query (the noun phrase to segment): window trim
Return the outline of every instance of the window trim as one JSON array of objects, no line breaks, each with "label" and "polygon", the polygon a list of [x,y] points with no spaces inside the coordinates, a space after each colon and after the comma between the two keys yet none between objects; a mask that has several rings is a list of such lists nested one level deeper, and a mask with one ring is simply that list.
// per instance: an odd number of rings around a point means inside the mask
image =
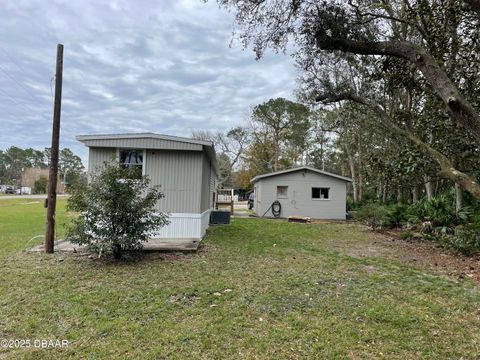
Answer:
[{"label": "window trim", "polygon": [[[314,201],[330,201],[331,199],[331,194],[330,192],[331,188],[329,187],[322,187],[312,186],[311,189],[311,200]],[[323,189],[328,189],[328,198],[314,198],[312,192],[313,194],[313,189]],[[320,190],[320,194],[321,194],[321,190]]]},{"label": "window trim", "polygon": [[142,150],[143,152],[142,165],[142,177],[146,175],[146,161],[147,149],[135,148],[121,148],[117,147],[116,150],[116,162],[121,165],[120,158],[120,151],[123,150]]},{"label": "window trim", "polygon": [[[276,198],[279,199],[288,199],[288,186],[282,185],[277,185],[276,188]],[[281,188],[286,188],[286,195],[282,196],[284,195],[279,196],[278,190],[281,186]]]}]

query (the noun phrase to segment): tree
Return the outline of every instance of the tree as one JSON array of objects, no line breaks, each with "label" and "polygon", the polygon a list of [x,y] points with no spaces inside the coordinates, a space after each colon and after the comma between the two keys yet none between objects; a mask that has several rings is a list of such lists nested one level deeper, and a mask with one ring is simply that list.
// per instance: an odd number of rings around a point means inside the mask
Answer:
[{"label": "tree", "polygon": [[150,180],[145,176],[138,179],[131,179],[129,170],[119,167],[117,163],[105,163],[104,169],[99,173],[93,175],[90,181],[85,187],[77,189],[68,201],[68,209],[79,213],[68,230],[66,238],[73,243],[81,245],[86,245],[89,250],[101,256],[107,252],[112,252],[115,258],[120,259],[126,250],[137,250],[142,248],[142,243],[147,241],[151,234],[169,223],[167,214],[155,211],[156,204],[163,196],[158,186],[150,186]]},{"label": "tree", "polygon": [[480,141],[480,116],[472,103],[461,91],[442,64],[442,47],[450,43],[440,43],[443,38],[440,33],[461,32],[462,44],[458,48],[457,55],[477,62],[474,50],[478,51],[480,44],[476,41],[478,26],[478,16],[472,16],[476,1],[470,2],[471,8],[465,8],[461,0],[451,1],[446,4],[426,1],[419,1],[412,4],[408,1],[387,0],[376,3],[364,0],[352,0],[342,3],[332,0],[319,3],[305,0],[240,2],[233,0],[219,0],[219,4],[237,9],[236,21],[243,30],[242,38],[246,46],[253,41],[257,57],[261,57],[266,47],[284,50],[289,39],[294,39],[298,49],[297,55],[301,53],[314,57],[321,57],[323,52],[337,51],[362,55],[372,55],[398,58],[409,63],[417,69],[445,104],[450,114]]},{"label": "tree", "polygon": [[40,176],[34,183],[34,189],[33,189],[35,194],[45,194],[47,190],[48,181],[47,177],[43,176]]},{"label": "tree", "polygon": [[[307,0],[242,2],[221,0],[220,4],[237,9],[236,20],[242,32],[241,37],[245,45],[252,43],[259,58],[267,47],[285,51],[288,40],[293,40],[295,54],[300,70],[313,73],[316,79],[318,99],[326,103],[353,101],[359,109],[366,107],[376,123],[386,133],[393,131],[408,149],[414,144],[423,155],[414,157],[410,167],[418,168],[418,164],[427,163],[422,157],[435,161],[440,177],[453,181],[480,199],[476,168],[479,161],[471,161],[480,137],[480,127],[478,87],[480,83],[478,76],[480,45],[477,40],[479,20],[475,1],[465,1],[470,7],[459,0],[446,2],[426,1],[384,0],[377,2],[362,0],[312,2]],[[360,68],[363,74],[354,71],[338,79],[335,68],[339,62],[344,64],[342,70]],[[371,131],[376,124],[370,122],[362,127]],[[432,175],[426,175],[426,183],[431,184]],[[457,140],[452,142],[454,133]]]},{"label": "tree", "polygon": [[81,177],[84,167],[82,163],[81,158],[73,153],[69,148],[65,148],[60,151],[59,158],[59,173],[63,178],[64,186],[67,186],[67,183],[71,185],[74,181]]},{"label": "tree", "polygon": [[229,183],[231,186],[232,179],[231,179],[233,170],[241,161],[249,141],[249,136],[247,130],[242,127],[235,127],[224,133],[221,132],[213,133],[204,130],[192,131],[192,138],[200,140],[210,141],[214,144],[217,154],[217,163],[219,171],[219,186]]},{"label": "tree", "polygon": [[[306,136],[310,128],[310,111],[305,105],[287,100],[283,98],[276,98],[268,101],[254,107],[251,118],[251,122],[252,132],[256,143],[269,141],[273,147],[272,171],[280,170],[280,165],[282,157],[290,146],[292,153],[287,158],[291,159],[296,163],[301,157],[303,160],[303,154],[306,148]],[[284,167],[288,167],[292,164],[288,161],[284,163]]]}]

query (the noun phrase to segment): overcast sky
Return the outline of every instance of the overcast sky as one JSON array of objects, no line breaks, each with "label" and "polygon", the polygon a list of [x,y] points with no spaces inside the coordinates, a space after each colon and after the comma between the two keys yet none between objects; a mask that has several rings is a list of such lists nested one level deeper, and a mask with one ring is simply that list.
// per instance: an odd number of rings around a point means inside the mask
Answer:
[{"label": "overcast sky", "polygon": [[63,1],[3,0],[0,6],[0,125],[0,150],[12,146],[42,148],[50,146],[53,103],[51,83],[55,70],[56,44],[64,43],[64,69],[61,146],[70,148],[85,159],[87,154],[86,148],[75,140],[75,135],[82,134],[134,132],[148,131],[179,136],[190,136],[192,129],[218,130],[222,131],[243,123],[251,106],[278,96],[291,98],[295,83],[295,70],[292,60],[286,55],[269,53],[263,60],[255,61],[252,49],[243,50],[238,41],[232,43],[232,15],[212,1],[206,4],[198,0],[173,0]]}]

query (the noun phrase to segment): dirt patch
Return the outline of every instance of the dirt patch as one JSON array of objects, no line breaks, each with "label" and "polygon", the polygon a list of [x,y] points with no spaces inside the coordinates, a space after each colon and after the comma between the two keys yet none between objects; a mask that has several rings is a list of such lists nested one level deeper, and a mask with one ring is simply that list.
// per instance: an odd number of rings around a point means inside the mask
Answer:
[{"label": "dirt patch", "polygon": [[[423,240],[404,240],[399,238],[399,231],[391,230],[371,234],[374,238],[372,246],[367,246],[364,252],[364,256],[381,256],[402,261],[423,268],[429,269],[441,274],[451,276],[458,279],[472,279],[480,284],[480,255],[470,256],[466,256],[449,250],[442,247],[437,243]],[[357,253],[362,250],[354,249]]]}]

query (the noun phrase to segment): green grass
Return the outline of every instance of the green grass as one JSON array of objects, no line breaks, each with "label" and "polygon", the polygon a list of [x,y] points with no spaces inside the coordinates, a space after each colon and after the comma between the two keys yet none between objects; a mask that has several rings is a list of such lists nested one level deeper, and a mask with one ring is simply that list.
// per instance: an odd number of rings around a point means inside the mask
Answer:
[{"label": "green grass", "polygon": [[[374,246],[372,235],[361,226],[340,224],[307,225],[256,219],[235,219],[230,226],[211,227],[202,252],[177,256],[152,254],[132,263],[97,262],[84,256],[56,254],[52,256],[21,252],[30,237],[43,233],[45,212],[40,203],[27,205],[23,200],[0,202],[0,239],[2,276],[0,282],[0,339],[68,339],[71,343],[67,349],[43,349],[0,350],[0,358],[129,358],[134,359],[179,358],[256,358],[369,359],[373,358],[404,359],[473,359],[479,357],[480,298],[478,288],[472,281],[458,282],[379,256],[372,257],[356,256],[358,249]],[[65,221],[64,206],[60,201],[59,223]]]}]

